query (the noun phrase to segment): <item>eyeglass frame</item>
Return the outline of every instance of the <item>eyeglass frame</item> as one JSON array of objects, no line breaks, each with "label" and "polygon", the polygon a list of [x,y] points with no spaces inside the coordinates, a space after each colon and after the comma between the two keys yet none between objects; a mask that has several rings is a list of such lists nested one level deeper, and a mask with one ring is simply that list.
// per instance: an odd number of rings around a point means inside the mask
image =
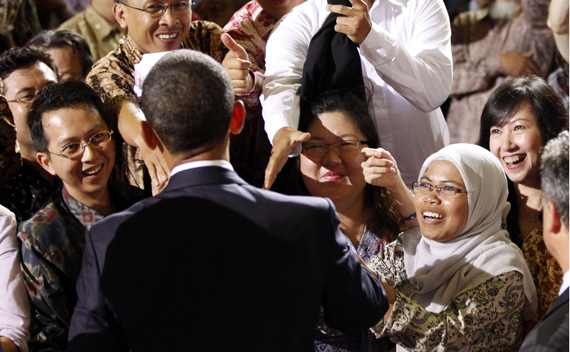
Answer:
[{"label": "eyeglass frame", "polygon": [[[431,184],[424,181],[414,181],[412,184],[412,190],[414,194],[414,195],[418,193],[421,184],[426,184],[430,186],[428,190],[429,191],[424,194],[430,194],[435,190],[438,197],[441,197],[441,192],[446,186],[455,190],[455,194],[452,196],[447,196],[450,197],[454,197],[458,195],[456,194],[462,194],[462,193],[466,194],[470,193],[466,190],[464,190],[453,186],[447,185],[431,185]],[[442,197],[446,197],[445,195]]]},{"label": "eyeglass frame", "polygon": [[[72,160],[78,159],[78,158],[83,156],[85,151],[86,147],[89,146],[93,148],[98,149],[105,147],[112,139],[112,136],[114,132],[111,130],[107,130],[109,131],[101,131],[97,132],[90,137],[87,142],[88,143],[83,142],[83,141],[79,143],[81,150],[81,151],[77,156],[71,157],[64,155],[62,151],[58,153],[50,152],[48,149],[47,154],[50,154]],[[101,133],[108,133],[109,135],[109,140],[104,144],[106,145],[95,146],[91,143],[91,139]],[[62,150],[70,145],[74,144],[79,142],[73,142],[67,144],[61,148]]]},{"label": "eyeglass frame", "polygon": [[26,97],[14,99],[15,100],[6,100],[6,102],[11,103],[9,102],[14,103],[26,104],[28,105],[32,104],[35,99],[37,96],[37,94],[36,94],[31,97],[31,101],[27,102],[26,101],[22,101],[22,99],[26,98]]},{"label": "eyeglass frame", "polygon": [[338,142],[332,143],[310,143],[304,144],[300,147],[302,147],[302,151],[301,151],[305,156],[306,154],[306,146],[317,145],[321,145],[325,146],[323,157],[325,155],[328,150],[329,146],[333,145],[335,151],[338,155],[342,155],[341,154],[338,149],[339,147],[342,143],[346,143],[357,142],[357,148],[364,144],[368,145],[369,141],[355,140],[343,140]]},{"label": "eyeglass frame", "polygon": [[[182,1],[176,2],[169,4],[159,4],[151,5],[148,7],[144,8],[140,8],[129,5],[124,2],[120,1],[119,4],[125,5],[126,7],[147,13],[150,16],[155,18],[159,18],[163,16],[166,12],[166,8],[170,8],[173,14],[176,13],[173,7],[175,5],[183,3],[189,3],[189,7],[190,11],[192,7],[195,3],[194,0],[189,0],[191,1]],[[149,8],[151,8],[151,6],[156,6],[156,8],[160,8],[160,11],[154,14],[149,11]]]}]

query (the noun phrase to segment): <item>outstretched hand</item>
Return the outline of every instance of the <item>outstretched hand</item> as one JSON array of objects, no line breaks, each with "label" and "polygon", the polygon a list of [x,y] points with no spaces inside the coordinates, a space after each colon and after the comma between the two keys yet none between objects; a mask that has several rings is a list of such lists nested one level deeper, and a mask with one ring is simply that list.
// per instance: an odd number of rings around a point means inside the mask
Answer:
[{"label": "outstretched hand", "polygon": [[141,155],[148,170],[152,183],[152,194],[155,195],[161,192],[167,186],[170,176],[169,167],[160,151],[158,147],[152,148],[149,147],[142,137],[135,138],[135,142],[141,153]]},{"label": "outstretched hand", "polygon": [[263,188],[266,189],[270,189],[278,174],[285,164],[292,150],[296,147],[307,141],[311,138],[311,134],[295,130],[289,127],[284,127],[277,132],[273,140],[273,146],[268,164],[265,171],[265,178]]},{"label": "outstretched hand", "polygon": [[352,7],[349,7],[341,5],[327,5],[327,9],[328,11],[342,15],[336,18],[336,24],[334,28],[336,32],[343,33],[347,35],[355,44],[361,44],[368,34],[372,26],[368,10],[368,5],[362,0],[350,0]]},{"label": "outstretched hand", "polygon": [[372,185],[392,189],[397,186],[401,177],[395,161],[391,154],[387,151],[381,148],[376,149],[368,148],[363,148],[361,152],[365,156],[366,160],[361,164],[366,182]]},{"label": "outstretched hand", "polygon": [[230,77],[232,86],[235,94],[246,94],[250,92],[253,87],[253,80],[252,75],[250,72],[251,62],[249,61],[249,57],[245,49],[234,40],[229,34],[225,33],[220,38],[229,51],[225,56],[222,65]]}]

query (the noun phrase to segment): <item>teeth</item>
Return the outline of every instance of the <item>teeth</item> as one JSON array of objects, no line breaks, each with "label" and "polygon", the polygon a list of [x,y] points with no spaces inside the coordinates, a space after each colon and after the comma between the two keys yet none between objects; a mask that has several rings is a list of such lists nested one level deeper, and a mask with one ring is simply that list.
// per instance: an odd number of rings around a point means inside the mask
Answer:
[{"label": "teeth", "polygon": [[503,159],[508,165],[512,165],[524,159],[524,157],[519,155],[515,156],[509,157],[504,157]]},{"label": "teeth", "polygon": [[96,169],[89,171],[83,171],[83,174],[87,175],[90,176],[88,175],[93,175],[97,173],[102,169],[103,165],[100,165],[100,167]]},{"label": "teeth", "polygon": [[172,33],[174,34],[161,34],[157,36],[161,39],[174,39],[177,35],[177,33]]},{"label": "teeth", "polygon": [[440,213],[430,212],[424,212],[423,215],[424,218],[429,219],[443,219],[443,215],[439,214]]}]

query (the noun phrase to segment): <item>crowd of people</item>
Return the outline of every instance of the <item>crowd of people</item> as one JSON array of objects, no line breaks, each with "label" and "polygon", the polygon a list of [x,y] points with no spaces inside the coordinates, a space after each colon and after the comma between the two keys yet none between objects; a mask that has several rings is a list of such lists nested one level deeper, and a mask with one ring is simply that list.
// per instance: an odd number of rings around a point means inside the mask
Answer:
[{"label": "crowd of people", "polygon": [[569,227],[568,122],[568,0],[546,0],[279,0],[224,1],[152,0],[12,0],[0,6],[4,19],[0,28],[0,308],[0,351],[324,351],[331,352],[568,350]]}]

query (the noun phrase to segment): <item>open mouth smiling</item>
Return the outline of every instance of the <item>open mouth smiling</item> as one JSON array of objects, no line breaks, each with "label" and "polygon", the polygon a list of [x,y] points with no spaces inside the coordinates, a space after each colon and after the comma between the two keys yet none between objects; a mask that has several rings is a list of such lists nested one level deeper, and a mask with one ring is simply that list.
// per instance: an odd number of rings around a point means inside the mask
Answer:
[{"label": "open mouth smiling", "polygon": [[527,156],[523,155],[516,155],[514,156],[504,157],[503,160],[508,166],[511,166],[519,164],[525,160]]}]

